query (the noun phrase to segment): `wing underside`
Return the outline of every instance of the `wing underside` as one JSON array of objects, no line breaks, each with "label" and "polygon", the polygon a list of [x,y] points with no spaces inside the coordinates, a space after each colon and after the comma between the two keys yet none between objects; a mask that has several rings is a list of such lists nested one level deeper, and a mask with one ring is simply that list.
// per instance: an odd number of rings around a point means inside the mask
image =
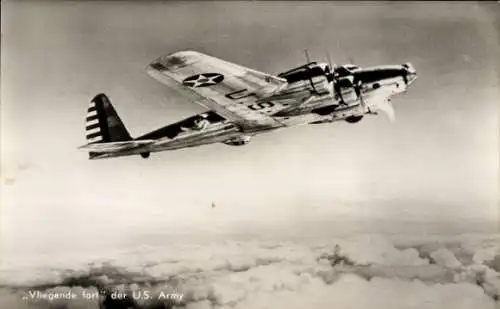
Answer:
[{"label": "wing underside", "polygon": [[261,100],[286,87],[287,83],[285,79],[251,69],[194,51],[182,51],[173,54],[162,56],[148,66],[148,73],[154,78],[186,95],[187,98],[216,112],[227,119],[236,123],[246,129],[268,127],[277,127],[284,126],[278,120],[268,115],[271,108],[277,111],[282,107],[272,104],[267,104]]}]

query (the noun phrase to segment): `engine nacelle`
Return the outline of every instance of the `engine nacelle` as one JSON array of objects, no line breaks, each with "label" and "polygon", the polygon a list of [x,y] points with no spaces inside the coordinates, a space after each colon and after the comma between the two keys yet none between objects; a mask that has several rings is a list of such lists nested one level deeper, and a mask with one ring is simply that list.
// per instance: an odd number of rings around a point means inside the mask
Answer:
[{"label": "engine nacelle", "polygon": [[233,138],[232,138],[223,142],[224,144],[232,146],[240,146],[245,145],[249,143],[251,139],[251,136],[241,136]]},{"label": "engine nacelle", "polygon": [[345,121],[349,123],[356,123],[360,121],[363,117],[364,116],[350,116],[345,119]]}]

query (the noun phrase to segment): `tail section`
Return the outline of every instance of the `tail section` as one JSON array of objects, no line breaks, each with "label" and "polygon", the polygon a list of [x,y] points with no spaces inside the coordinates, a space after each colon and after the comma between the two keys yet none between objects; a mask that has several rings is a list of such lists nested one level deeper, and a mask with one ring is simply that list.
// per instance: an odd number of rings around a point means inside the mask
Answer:
[{"label": "tail section", "polygon": [[130,141],[132,138],[106,95],[101,93],[95,96],[91,101],[88,110],[86,120],[86,137],[89,144],[101,143],[118,142]]}]

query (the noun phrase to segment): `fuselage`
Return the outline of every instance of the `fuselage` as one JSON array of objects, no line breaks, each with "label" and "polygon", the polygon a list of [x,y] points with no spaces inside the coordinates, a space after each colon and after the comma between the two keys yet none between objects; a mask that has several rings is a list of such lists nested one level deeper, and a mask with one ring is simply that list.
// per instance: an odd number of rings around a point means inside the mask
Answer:
[{"label": "fuselage", "polygon": [[[158,151],[182,148],[196,140],[200,141],[206,139],[206,144],[221,142],[231,145],[243,145],[249,142],[249,137],[287,127],[312,123],[339,121],[350,117],[363,116],[367,111],[360,109],[360,99],[354,88],[355,83],[361,82],[361,95],[368,97],[371,93],[384,88],[392,96],[404,92],[416,78],[416,71],[410,63],[399,65],[388,65],[363,68],[353,65],[342,66],[330,72],[328,64],[319,62],[300,67],[278,75],[287,79],[288,85],[278,92],[262,101],[285,105],[285,109],[272,115],[279,119],[283,126],[272,128],[265,128],[249,132],[239,131],[238,126],[225,122],[223,118],[217,119],[213,115],[211,124],[204,127],[194,125],[194,129],[201,133],[195,135],[177,136],[177,142],[171,142],[170,138],[156,144],[151,151]],[[334,81],[339,83],[340,93],[346,105],[339,105],[339,99],[334,88]],[[263,109],[264,114],[267,109]]]}]

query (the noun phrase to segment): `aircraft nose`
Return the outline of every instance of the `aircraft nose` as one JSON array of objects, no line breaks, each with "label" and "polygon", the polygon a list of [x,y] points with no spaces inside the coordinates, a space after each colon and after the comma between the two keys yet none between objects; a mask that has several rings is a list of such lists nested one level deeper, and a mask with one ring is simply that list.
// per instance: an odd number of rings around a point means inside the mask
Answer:
[{"label": "aircraft nose", "polygon": [[409,62],[407,62],[402,65],[404,73],[404,77],[407,85],[409,85],[414,82],[417,77],[417,73],[415,67]]}]

